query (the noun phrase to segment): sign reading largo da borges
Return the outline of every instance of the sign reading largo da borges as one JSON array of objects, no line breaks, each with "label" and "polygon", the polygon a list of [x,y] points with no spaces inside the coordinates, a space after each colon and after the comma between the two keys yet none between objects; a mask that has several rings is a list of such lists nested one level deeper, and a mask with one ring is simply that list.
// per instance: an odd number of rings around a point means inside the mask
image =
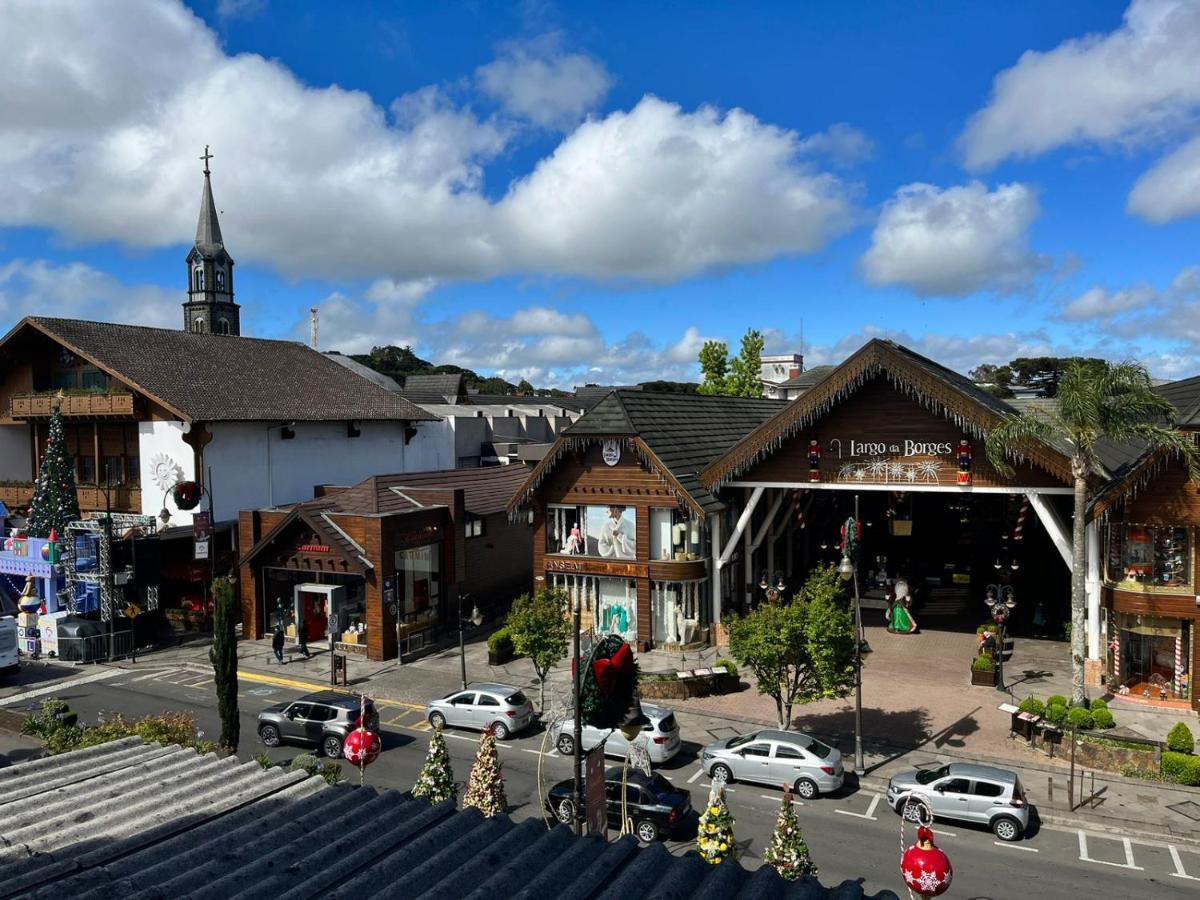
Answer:
[{"label": "sign reading largo da borges", "polygon": [[893,442],[881,441],[865,441],[850,439],[844,442],[835,438],[829,443],[829,450],[841,458],[870,457],[910,457],[949,456],[955,453],[957,447],[954,443],[946,441],[939,442],[908,439]]}]

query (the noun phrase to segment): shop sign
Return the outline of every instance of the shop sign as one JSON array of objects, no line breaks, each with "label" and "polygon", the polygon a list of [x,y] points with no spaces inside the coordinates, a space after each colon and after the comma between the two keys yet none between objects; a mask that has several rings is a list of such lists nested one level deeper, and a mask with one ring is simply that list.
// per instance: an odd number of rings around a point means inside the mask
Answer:
[{"label": "shop sign", "polygon": [[198,541],[210,539],[213,531],[212,526],[211,517],[209,512],[197,512],[193,514],[193,527],[194,539]]},{"label": "shop sign", "polygon": [[208,539],[198,539],[194,541],[194,560],[198,561],[203,560],[208,560],[210,556],[210,543]]},{"label": "shop sign", "polygon": [[605,464],[611,467],[617,465],[621,458],[621,442],[617,440],[605,440],[602,444],[602,458]]},{"label": "shop sign", "polygon": [[301,544],[297,546],[297,552],[318,553],[327,553],[331,552],[331,548],[327,545],[307,543],[309,544]]},{"label": "shop sign", "polygon": [[843,440],[835,438],[829,442],[829,453],[837,452],[838,458],[873,457],[884,456],[906,458],[910,457],[949,456],[956,452],[956,443],[947,441],[924,441],[909,439],[901,441],[864,441],[853,439],[847,440],[843,446]]},{"label": "shop sign", "polygon": [[615,563],[592,559],[585,560],[548,556],[545,559],[545,570],[551,572],[555,572],[634,577],[647,577],[649,567],[644,564],[624,563]]},{"label": "shop sign", "polygon": [[603,743],[586,754],[585,761],[585,804],[588,834],[607,835],[607,803],[604,773],[604,762]]}]

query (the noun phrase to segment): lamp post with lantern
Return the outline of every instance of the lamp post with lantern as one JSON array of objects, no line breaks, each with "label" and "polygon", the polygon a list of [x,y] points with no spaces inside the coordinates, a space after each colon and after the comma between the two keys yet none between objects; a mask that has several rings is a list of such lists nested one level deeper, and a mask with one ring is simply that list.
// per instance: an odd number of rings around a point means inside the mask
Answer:
[{"label": "lamp post with lantern", "polygon": [[1003,585],[993,584],[986,587],[985,594],[985,602],[993,619],[997,624],[997,689],[1001,691],[1007,691],[1003,677],[1003,662],[1005,643],[1005,623],[1017,605],[1012,585]]},{"label": "lamp post with lantern", "polygon": [[465,654],[464,627],[468,624],[477,627],[483,623],[483,617],[477,605],[473,605],[471,615],[465,619],[463,615],[463,602],[469,595],[461,592],[458,596],[458,628],[462,689],[467,689],[467,678]]},{"label": "lamp post with lantern", "polygon": [[786,589],[786,583],[782,571],[776,571],[773,582],[769,577],[768,572],[765,568],[762,572],[759,584],[760,589],[764,591],[764,595],[769,602],[777,602],[783,594]]},{"label": "lamp post with lantern", "polygon": [[843,541],[843,556],[838,568],[838,574],[844,582],[852,582],[855,605],[855,649],[854,654],[855,676],[855,774],[860,775],[865,774],[865,763],[862,739],[862,655],[863,639],[861,605],[857,577],[857,543],[858,521],[858,496],[855,494],[855,516],[845,522],[845,533]]}]

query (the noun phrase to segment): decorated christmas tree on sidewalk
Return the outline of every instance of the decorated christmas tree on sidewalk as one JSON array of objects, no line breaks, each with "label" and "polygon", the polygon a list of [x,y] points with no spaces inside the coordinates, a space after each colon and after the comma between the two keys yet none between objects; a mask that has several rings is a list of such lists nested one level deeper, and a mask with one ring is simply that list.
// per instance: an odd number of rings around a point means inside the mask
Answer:
[{"label": "decorated christmas tree on sidewalk", "polygon": [[67,523],[81,518],[76,491],[74,464],[72,457],[67,453],[65,433],[61,411],[56,407],[50,420],[48,441],[42,461],[29,515],[28,532],[31,537],[48,538],[53,530],[60,536],[65,535]]},{"label": "decorated christmas tree on sidewalk", "polygon": [[733,831],[734,821],[726,803],[723,783],[714,782],[705,810],[699,819],[697,838],[698,849],[702,860],[714,865],[736,857]]},{"label": "decorated christmas tree on sidewalk", "polygon": [[772,840],[763,856],[764,862],[774,867],[783,878],[791,881],[806,875],[815,876],[819,874],[818,866],[812,861],[809,850],[799,827],[790,792],[785,792]]},{"label": "decorated christmas tree on sidewalk", "polygon": [[463,808],[474,807],[480,810],[485,817],[493,817],[507,811],[507,801],[497,756],[495,733],[489,728],[483,732],[463,800]]},{"label": "decorated christmas tree on sidewalk", "polygon": [[426,758],[412,793],[414,797],[423,797],[433,804],[455,799],[457,795],[457,788],[454,782],[449,755],[444,740],[441,728],[437,727],[433,731]]}]

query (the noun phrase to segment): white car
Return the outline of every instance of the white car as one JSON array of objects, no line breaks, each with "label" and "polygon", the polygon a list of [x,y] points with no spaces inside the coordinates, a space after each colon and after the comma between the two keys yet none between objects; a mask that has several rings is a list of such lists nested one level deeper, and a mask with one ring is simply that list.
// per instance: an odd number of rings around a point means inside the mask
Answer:
[{"label": "white car", "polygon": [[533,705],[517,687],[495,683],[472,683],[463,690],[456,690],[445,696],[431,701],[427,704],[426,717],[432,727],[463,727],[478,730],[491,729],[501,741],[528,728],[534,721]]},{"label": "white car", "polygon": [[[642,703],[642,711],[650,721],[642,730],[642,735],[648,739],[648,751],[652,765],[665,763],[677,754],[680,748],[679,727],[673,711],[669,708]],[[605,741],[605,756],[625,757],[629,751],[629,743],[619,730],[600,729],[585,724],[582,729],[582,743],[585,752]],[[564,722],[555,725],[552,734],[558,753],[570,757],[574,751],[574,718],[567,718]]]}]

